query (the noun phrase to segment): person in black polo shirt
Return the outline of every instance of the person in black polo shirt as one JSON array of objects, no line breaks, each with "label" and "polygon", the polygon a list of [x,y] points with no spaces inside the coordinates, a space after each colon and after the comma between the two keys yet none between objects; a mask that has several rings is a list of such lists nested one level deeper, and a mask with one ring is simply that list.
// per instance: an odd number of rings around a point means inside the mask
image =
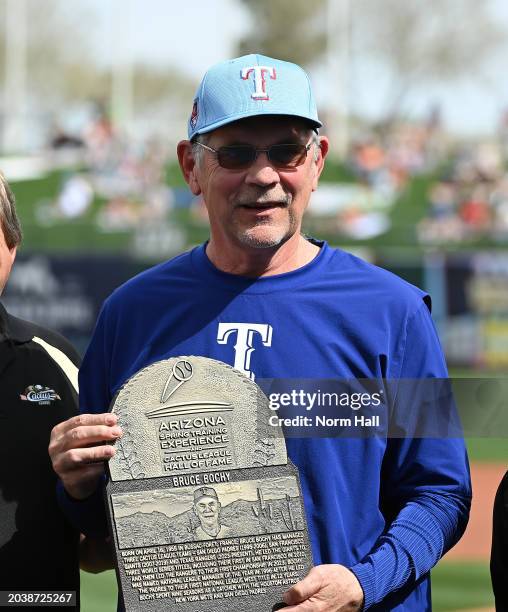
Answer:
[{"label": "person in black polo shirt", "polygon": [[21,238],[21,230],[15,207],[14,197],[4,177],[0,173],[0,591],[77,591],[76,609],[79,609],[79,533],[69,525],[58,506],[56,498],[56,478],[48,453],[49,434],[55,425],[77,413],[77,374],[79,358],[72,346],[61,336],[44,328],[9,315],[1,303],[1,295],[10,273]]}]

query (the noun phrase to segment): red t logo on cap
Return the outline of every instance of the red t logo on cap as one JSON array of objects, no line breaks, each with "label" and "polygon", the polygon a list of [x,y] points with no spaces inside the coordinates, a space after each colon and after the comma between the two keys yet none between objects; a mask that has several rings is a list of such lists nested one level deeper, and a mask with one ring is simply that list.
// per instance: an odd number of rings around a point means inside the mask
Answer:
[{"label": "red t logo on cap", "polygon": [[266,84],[265,75],[267,72],[271,79],[276,80],[276,73],[275,68],[262,66],[252,66],[243,68],[241,72],[241,78],[244,80],[248,80],[252,72],[254,73],[255,90],[250,96],[255,100],[269,100],[269,97],[266,91]]}]

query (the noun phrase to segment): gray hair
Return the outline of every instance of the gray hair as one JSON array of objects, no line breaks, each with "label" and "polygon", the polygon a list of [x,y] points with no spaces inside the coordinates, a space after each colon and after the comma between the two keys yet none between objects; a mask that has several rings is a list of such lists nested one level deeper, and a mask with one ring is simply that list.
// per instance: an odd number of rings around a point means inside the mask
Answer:
[{"label": "gray hair", "polygon": [[194,137],[191,142],[192,150],[192,154],[194,158],[196,164],[199,168],[201,165],[203,157],[203,147],[199,146],[199,143],[207,145],[210,139],[210,133],[206,133],[204,134],[199,134]]},{"label": "gray hair", "polygon": [[0,224],[3,231],[4,237],[8,248],[11,249],[18,246],[21,242],[22,238],[22,232],[20,222],[16,211],[14,195],[1,171],[0,173]]},{"label": "gray hair", "polygon": [[[197,166],[200,167],[203,156],[203,147],[199,146],[199,144],[208,145],[212,131],[204,134],[199,134],[194,137],[191,142],[193,156]],[[319,156],[320,142],[318,133],[312,129],[308,129],[311,136],[311,145],[315,145],[313,152],[313,158],[315,163],[317,163]]]},{"label": "gray hair", "polygon": [[312,130],[312,133],[311,144],[315,145],[314,149],[313,150],[313,157],[315,164],[318,161],[321,147],[318,133],[314,130]]}]

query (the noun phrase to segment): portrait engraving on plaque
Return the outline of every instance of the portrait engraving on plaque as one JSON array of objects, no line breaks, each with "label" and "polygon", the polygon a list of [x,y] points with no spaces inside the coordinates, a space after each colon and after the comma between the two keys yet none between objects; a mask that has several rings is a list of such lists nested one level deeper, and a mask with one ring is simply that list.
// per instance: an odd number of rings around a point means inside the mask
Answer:
[{"label": "portrait engraving on plaque", "polygon": [[301,530],[304,526],[296,478],[289,477],[255,480],[183,488],[152,490],[148,499],[145,492],[118,494],[111,495],[120,549],[128,548],[237,537]]}]

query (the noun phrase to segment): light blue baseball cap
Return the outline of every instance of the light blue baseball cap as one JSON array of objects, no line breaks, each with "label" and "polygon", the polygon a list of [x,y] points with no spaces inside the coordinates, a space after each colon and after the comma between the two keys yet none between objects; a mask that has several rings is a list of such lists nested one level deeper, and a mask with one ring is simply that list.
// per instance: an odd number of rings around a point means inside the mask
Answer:
[{"label": "light blue baseball cap", "polygon": [[214,65],[206,72],[196,93],[192,111],[188,124],[188,138],[191,139],[198,134],[206,133],[229,123],[248,117],[263,115],[289,115],[307,120],[314,129],[322,126],[317,115],[317,110],[308,75],[299,65],[257,54],[250,54]]}]

